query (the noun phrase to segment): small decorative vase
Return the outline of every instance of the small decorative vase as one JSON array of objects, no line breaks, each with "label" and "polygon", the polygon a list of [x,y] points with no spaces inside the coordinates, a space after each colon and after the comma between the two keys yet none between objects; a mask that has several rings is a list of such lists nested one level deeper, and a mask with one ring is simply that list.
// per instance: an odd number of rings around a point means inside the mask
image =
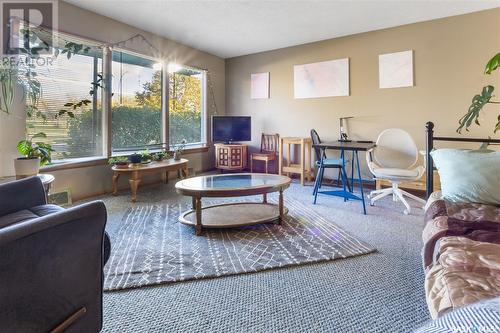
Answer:
[{"label": "small decorative vase", "polygon": [[181,159],[181,153],[177,151],[175,152],[174,153],[174,160],[175,160],[177,161]]},{"label": "small decorative vase", "polygon": [[136,164],[141,163],[142,159],[142,156],[139,154],[133,154],[129,156],[129,159],[132,164]]}]

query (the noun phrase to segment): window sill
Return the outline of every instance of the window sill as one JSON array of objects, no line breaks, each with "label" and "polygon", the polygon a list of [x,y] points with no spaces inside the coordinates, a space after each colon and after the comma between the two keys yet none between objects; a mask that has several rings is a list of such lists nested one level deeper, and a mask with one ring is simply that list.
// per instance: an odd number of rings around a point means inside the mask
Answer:
[{"label": "window sill", "polygon": [[104,157],[91,157],[87,158],[82,158],[57,162],[53,164],[40,168],[40,172],[49,172],[62,170],[82,168],[107,164],[108,158]]},{"label": "window sill", "polygon": [[[108,162],[108,158],[102,157],[90,157],[88,158],[82,158],[71,160],[64,161],[43,167],[40,170],[40,172],[50,172],[64,170],[75,169],[95,166],[106,165]],[[198,146],[194,146],[184,149],[183,155],[187,155],[191,154],[208,152],[210,146],[206,145],[200,145]],[[132,153],[124,153],[122,154],[118,154],[113,156],[127,156]]]}]

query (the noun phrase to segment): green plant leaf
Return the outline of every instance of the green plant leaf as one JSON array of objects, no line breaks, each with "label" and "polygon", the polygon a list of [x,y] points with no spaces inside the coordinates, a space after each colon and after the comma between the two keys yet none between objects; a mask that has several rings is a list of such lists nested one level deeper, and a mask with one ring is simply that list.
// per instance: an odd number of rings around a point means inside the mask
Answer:
[{"label": "green plant leaf", "polygon": [[497,53],[494,57],[489,60],[485,68],[485,74],[490,74],[500,66],[500,53]]},{"label": "green plant leaf", "polygon": [[30,153],[32,150],[32,146],[31,141],[27,140],[23,140],[19,141],[17,146],[18,152],[22,155],[26,157],[29,157]]},{"label": "green plant leaf", "polygon": [[473,97],[471,105],[469,107],[468,111],[459,121],[459,126],[456,131],[459,133],[465,128],[466,131],[469,131],[469,127],[470,127],[473,121],[479,125],[478,117],[480,112],[485,105],[489,102],[493,95],[494,87],[490,85],[483,87],[481,94],[477,95]]}]

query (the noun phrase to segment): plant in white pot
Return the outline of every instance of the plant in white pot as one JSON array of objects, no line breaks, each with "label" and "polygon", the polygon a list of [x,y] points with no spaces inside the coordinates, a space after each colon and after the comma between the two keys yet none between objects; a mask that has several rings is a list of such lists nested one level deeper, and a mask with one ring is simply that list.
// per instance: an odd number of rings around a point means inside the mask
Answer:
[{"label": "plant in white pot", "polygon": [[51,145],[41,142],[33,142],[33,139],[42,138],[46,138],[46,133],[39,133],[18,142],[17,148],[19,153],[24,156],[14,160],[14,165],[16,174],[16,178],[24,178],[38,174],[40,166],[43,166],[51,162],[51,153],[54,151]]}]

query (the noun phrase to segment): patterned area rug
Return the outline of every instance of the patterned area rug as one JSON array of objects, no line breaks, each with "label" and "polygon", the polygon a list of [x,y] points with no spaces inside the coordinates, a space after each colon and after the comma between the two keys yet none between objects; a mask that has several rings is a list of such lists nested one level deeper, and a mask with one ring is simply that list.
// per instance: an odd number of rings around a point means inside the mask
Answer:
[{"label": "patterned area rug", "polygon": [[[207,278],[258,271],[280,267],[356,256],[373,252],[374,248],[352,236],[296,200],[287,199],[285,203],[289,211],[282,226],[274,224],[265,224],[232,229],[205,229],[203,236],[195,236],[193,228],[177,222],[178,215],[189,207],[178,205],[157,205],[135,206],[127,211],[117,232],[111,235],[112,247],[111,256],[105,267],[105,282],[104,287],[106,291],[126,289],[172,282]],[[205,206],[217,202],[204,202]]]}]

